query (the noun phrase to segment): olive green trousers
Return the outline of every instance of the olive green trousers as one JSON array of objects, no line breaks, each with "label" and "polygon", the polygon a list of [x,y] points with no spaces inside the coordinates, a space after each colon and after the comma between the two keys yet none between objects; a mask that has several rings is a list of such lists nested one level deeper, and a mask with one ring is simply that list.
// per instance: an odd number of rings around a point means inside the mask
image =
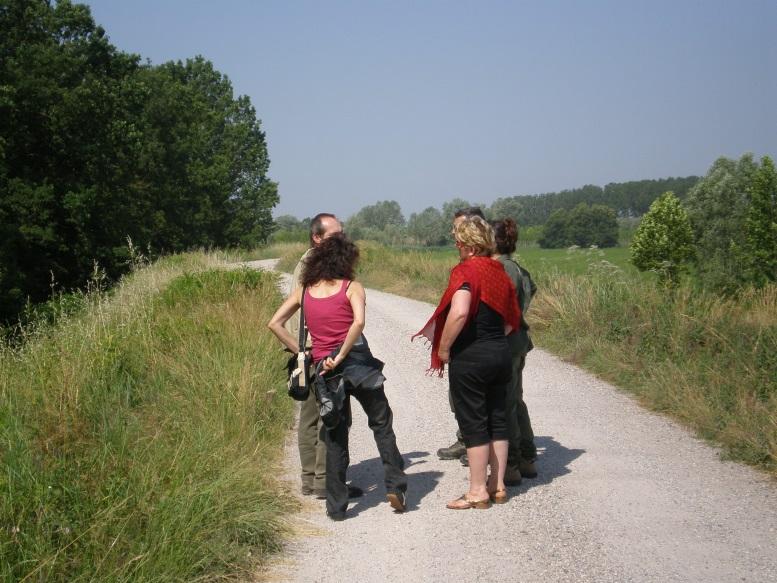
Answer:
[{"label": "olive green trousers", "polygon": [[520,459],[531,461],[536,460],[537,452],[534,442],[534,435],[527,406],[523,398],[522,373],[525,365],[526,353],[512,356],[512,378],[506,394],[506,413],[509,438],[508,467],[518,467]]},{"label": "olive green trousers", "polygon": [[298,446],[301,464],[301,481],[303,489],[320,490],[325,490],[326,484],[326,458],[325,429],[320,419],[317,401],[313,395],[309,394],[307,399],[301,402],[298,430]]}]

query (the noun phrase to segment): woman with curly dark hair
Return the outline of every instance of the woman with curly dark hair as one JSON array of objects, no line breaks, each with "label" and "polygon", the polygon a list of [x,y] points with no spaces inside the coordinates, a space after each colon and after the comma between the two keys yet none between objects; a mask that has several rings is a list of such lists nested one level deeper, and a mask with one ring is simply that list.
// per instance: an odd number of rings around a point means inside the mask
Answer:
[{"label": "woman with curly dark hair", "polygon": [[312,359],[320,367],[328,384],[345,393],[341,419],[335,427],[326,429],[327,460],[326,465],[327,515],[334,520],[344,519],[348,501],[348,492],[345,479],[349,462],[348,445],[348,431],[351,423],[349,399],[352,395],[361,405],[365,412],[383,463],[388,503],[397,511],[405,511],[407,482],[401,457],[393,430],[393,415],[384,391],[383,363],[374,357],[362,332],[365,324],[365,291],[361,284],[352,279],[359,256],[358,247],[344,235],[339,233],[330,236],[313,248],[305,260],[300,286],[281,306],[267,325],[288,349],[297,353],[299,339],[292,336],[282,325],[303,305],[306,324],[312,340]]}]

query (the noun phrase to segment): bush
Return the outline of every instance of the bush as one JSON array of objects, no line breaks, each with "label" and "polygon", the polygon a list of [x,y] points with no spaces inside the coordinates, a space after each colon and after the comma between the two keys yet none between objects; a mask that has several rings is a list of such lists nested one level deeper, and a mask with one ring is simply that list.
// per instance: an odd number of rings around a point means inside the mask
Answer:
[{"label": "bush", "polygon": [[642,271],[650,270],[658,273],[660,282],[675,285],[681,272],[685,269],[687,261],[693,256],[693,235],[687,213],[680,202],[672,192],[666,192],[653,202],[647,214],[643,217],[630,246],[632,263]]}]

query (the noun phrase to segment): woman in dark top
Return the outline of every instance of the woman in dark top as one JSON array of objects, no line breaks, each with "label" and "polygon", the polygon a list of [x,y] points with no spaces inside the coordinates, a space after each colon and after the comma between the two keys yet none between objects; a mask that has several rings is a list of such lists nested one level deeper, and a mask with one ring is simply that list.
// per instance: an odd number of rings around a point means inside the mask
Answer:
[{"label": "woman in dark top", "polygon": [[327,515],[334,520],[344,519],[348,501],[348,492],[345,480],[349,463],[348,434],[350,423],[350,406],[348,400],[352,396],[360,403],[365,412],[383,463],[387,499],[393,509],[401,512],[406,509],[407,480],[393,429],[393,415],[384,391],[383,363],[372,356],[362,332],[365,324],[365,291],[361,284],[353,280],[355,266],[359,256],[358,248],[341,233],[332,235],[313,248],[305,260],[300,286],[286,299],[267,325],[284,345],[294,352],[298,351],[298,342],[283,325],[299,308],[304,298],[305,321],[312,340],[312,356],[335,393],[343,395],[342,417],[336,425],[326,430],[327,460],[326,465]]},{"label": "woman in dark top", "polygon": [[[461,261],[451,272],[448,286],[434,315],[419,333],[432,341],[432,370],[441,373],[445,363],[449,363],[449,383],[456,417],[467,451],[470,473],[469,491],[446,506],[451,509],[488,508],[492,502],[501,503],[507,501],[504,479],[508,449],[505,409],[505,394],[511,375],[510,352],[505,335],[518,328],[520,315],[514,287],[500,263],[491,258],[494,248],[494,236],[491,227],[481,217],[468,217],[455,226],[454,233]],[[488,465],[492,470],[487,479]]]}]

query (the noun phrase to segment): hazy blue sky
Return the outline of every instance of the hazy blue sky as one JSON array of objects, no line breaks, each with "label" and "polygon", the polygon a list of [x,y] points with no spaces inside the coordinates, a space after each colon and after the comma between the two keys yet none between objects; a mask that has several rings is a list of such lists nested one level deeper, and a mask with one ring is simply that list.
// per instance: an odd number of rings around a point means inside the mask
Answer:
[{"label": "hazy blue sky", "polygon": [[501,196],[546,192],[592,184],[705,173],[718,155],[777,154],[777,4],[774,0],[572,1],[491,2],[418,1],[270,1],[96,0],[87,3],[116,46],[157,63],[202,54],[231,79],[236,93],[249,95],[266,132],[271,160],[270,177],[279,182],[281,201],[275,213],[304,217],[325,209],[345,217],[364,206],[382,200],[397,199],[406,215],[457,197],[488,203]]}]

